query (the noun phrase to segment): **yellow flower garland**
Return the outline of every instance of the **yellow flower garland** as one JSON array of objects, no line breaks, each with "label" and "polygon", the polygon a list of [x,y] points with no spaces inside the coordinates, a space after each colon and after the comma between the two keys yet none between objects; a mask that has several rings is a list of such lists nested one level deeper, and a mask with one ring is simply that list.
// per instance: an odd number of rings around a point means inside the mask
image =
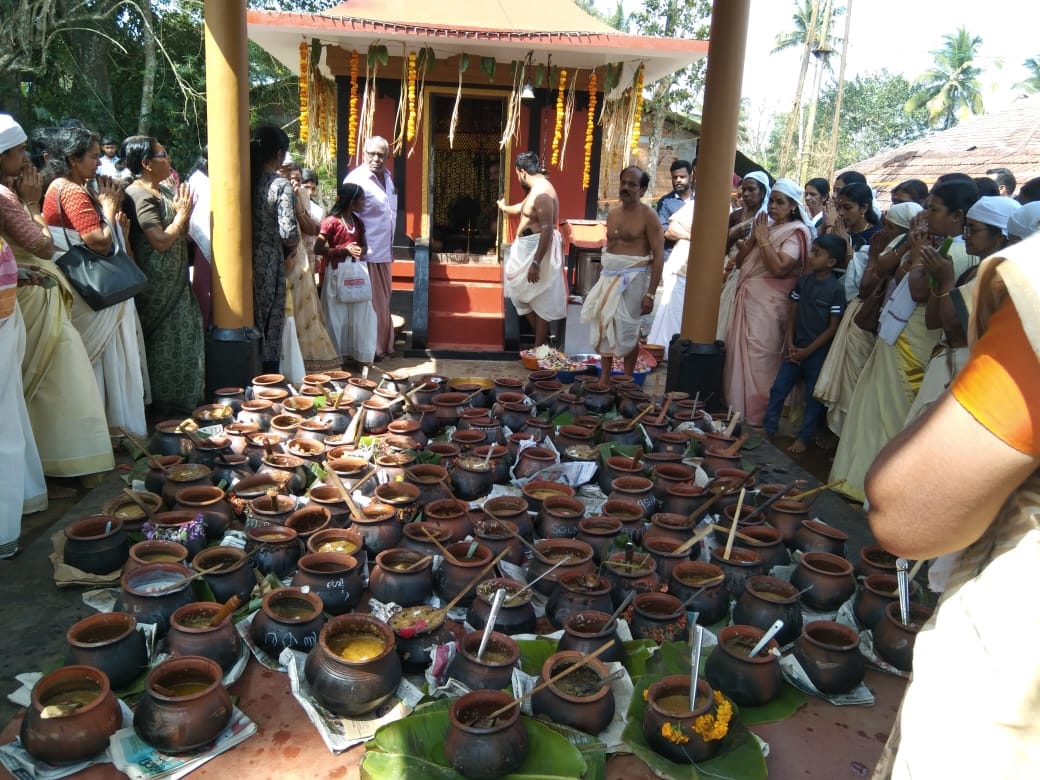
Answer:
[{"label": "yellow flower garland", "polygon": [[309,47],[306,41],[301,41],[299,46],[300,60],[299,93],[300,110],[299,119],[299,139],[301,143],[306,144],[309,138],[309,109],[308,102],[309,94],[308,90],[309,70]]},{"label": "yellow flower garland", "polygon": [[556,117],[552,145],[552,150],[551,165],[558,166],[559,161],[559,151],[562,134],[564,118],[564,108],[565,92],[567,72],[565,69],[560,69],[559,76],[556,110]]},{"label": "yellow flower garland", "polygon": [[644,73],[645,67],[641,64],[637,72],[635,87],[635,105],[631,144],[631,150],[633,154],[637,151],[641,132],[641,117],[643,101]]},{"label": "yellow flower garland", "polygon": [[593,70],[590,76],[588,86],[589,99],[584,150],[584,160],[582,182],[583,189],[588,190],[590,183],[591,159],[594,134],[595,114],[597,102],[597,73]]},{"label": "yellow flower garland", "polygon": [[717,708],[714,714],[709,713],[696,718],[693,725],[694,731],[706,741],[715,741],[723,739],[728,733],[733,713],[732,703],[718,690],[714,690],[713,693]]},{"label": "yellow flower garland", "polygon": [[348,157],[353,158],[357,150],[358,116],[358,70],[359,56],[357,51],[352,51],[350,62],[350,91],[348,125]]},{"label": "yellow flower garland", "polygon": [[407,87],[407,108],[406,131],[406,141],[413,141],[416,131],[416,94],[417,68],[416,64],[417,56],[415,52],[408,54]]}]

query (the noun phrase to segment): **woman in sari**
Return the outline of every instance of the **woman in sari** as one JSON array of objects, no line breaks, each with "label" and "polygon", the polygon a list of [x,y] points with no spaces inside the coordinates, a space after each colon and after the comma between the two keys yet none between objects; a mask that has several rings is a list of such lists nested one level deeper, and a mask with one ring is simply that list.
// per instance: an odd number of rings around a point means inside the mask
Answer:
[{"label": "woman in sari", "polygon": [[[0,140],[0,166],[4,180],[13,184],[13,190],[0,183],[0,211],[4,224],[0,233],[12,248],[22,280],[16,296],[25,321],[26,347],[20,364],[24,397],[45,474],[55,477],[80,477],[112,470],[114,462],[104,410],[88,355],[70,316],[73,299],[72,287],[51,259],[55,246],[39,208],[42,197],[40,176],[25,154],[25,141],[5,150]],[[25,511],[37,511],[46,507],[46,485],[42,485],[33,505]]]},{"label": "woman in sari", "polygon": [[882,229],[871,238],[869,245],[857,251],[845,274],[846,296],[849,302],[822,369],[814,393],[815,397],[828,407],[827,425],[834,434],[840,436],[856,385],[873,348],[876,334],[857,325],[855,319],[863,304],[865,298],[871,295],[879,284],[887,286],[892,274],[910,248],[905,239],[913,217],[923,209],[915,203],[899,203],[888,210]]},{"label": "woman in sari", "polygon": [[879,218],[874,209],[874,195],[867,183],[857,182],[846,183],[836,195],[827,202],[820,225],[820,233],[838,235],[849,243],[848,258],[850,261],[854,253],[866,245],[872,235],[880,229]]},{"label": "woman in sari", "polygon": [[816,177],[806,182],[803,195],[805,208],[812,219],[812,226],[817,229],[823,217],[824,205],[830,196],[830,184],[825,178]]},{"label": "woman in sari", "polygon": [[789,303],[789,294],[805,267],[814,235],[809,224],[811,219],[800,203],[802,188],[790,179],[780,179],[774,183],[767,207],[768,214],[759,214],[755,219],[750,238],[740,244],[734,260],[739,273],[732,320],[726,339],[727,350],[724,371],[724,388],[727,400],[751,426],[762,426],[771,387],[781,361],[785,339],[785,326]]},{"label": "woman in sari", "polygon": [[[55,177],[47,190],[43,205],[43,216],[50,227],[59,256],[72,244],[83,243],[99,254],[110,254],[114,243],[124,241],[123,229],[126,218],[120,211],[123,194],[118,184],[104,177],[97,178],[97,196],[86,186],[95,180],[100,148],[98,136],[81,127],[61,128],[56,141],[58,154],[48,160],[48,169]],[[104,406],[109,427],[120,427],[139,435],[146,435],[145,405],[148,400],[149,389],[144,340],[135,305],[132,298],[95,312],[77,293],[72,292],[72,322],[79,332],[93,367],[96,381]]]},{"label": "woman in sari", "polygon": [[124,141],[120,155],[135,180],[125,189],[131,226],[130,241],[136,261],[148,278],[148,286],[136,299],[149,357],[153,411],[161,416],[186,415],[201,402],[204,389],[204,341],[201,312],[189,284],[188,270],[189,260],[186,236],[193,207],[193,196],[187,184],[181,183],[174,192],[164,184],[170,173],[168,153],[156,139],[146,136],[132,136]]},{"label": "woman in sari", "polygon": [[740,197],[743,206],[730,214],[726,248],[727,254],[724,263],[724,282],[721,295],[716,335],[717,340],[725,340],[731,320],[739,273],[733,261],[738,240],[749,238],[756,215],[765,213],[770,193],[769,176],[763,171],[752,171],[741,181],[739,189]]},{"label": "woman in sari", "polygon": [[837,490],[858,501],[864,501],[864,480],[867,470],[882,447],[903,429],[907,415],[920,388],[928,361],[941,333],[939,329],[927,327],[925,305],[930,294],[929,275],[922,252],[934,237],[943,244],[939,252],[951,262],[957,276],[967,270],[972,260],[959,237],[963,231],[966,213],[977,198],[977,189],[971,180],[954,180],[936,186],[930,195],[928,209],[915,216],[909,233],[908,250],[894,272],[895,287],[882,310],[875,345],[855,387],[830,475],[829,481],[846,480]]}]

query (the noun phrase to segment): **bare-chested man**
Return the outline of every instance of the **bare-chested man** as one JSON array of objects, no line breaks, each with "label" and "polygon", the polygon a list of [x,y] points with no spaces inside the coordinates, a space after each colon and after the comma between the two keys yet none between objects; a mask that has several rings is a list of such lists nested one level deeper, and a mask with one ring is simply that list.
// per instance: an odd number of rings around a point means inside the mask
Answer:
[{"label": "bare-chested man", "polygon": [[640,317],[652,311],[654,294],[661,277],[663,265],[663,239],[659,217],[654,210],[641,201],[649,184],[649,176],[637,166],[631,166],[621,171],[619,191],[620,204],[610,209],[607,219],[607,244],[602,256],[602,271],[599,279],[586,298],[580,320],[591,325],[591,341],[601,355],[603,378],[609,378],[616,358],[623,358],[625,374],[632,375],[638,354]]},{"label": "bare-chested man", "polygon": [[536,348],[547,342],[549,322],[566,317],[566,291],[562,274],[563,263],[562,240],[558,229],[559,213],[559,202],[555,189],[542,172],[537,154],[525,151],[515,157],[515,171],[521,185],[527,193],[525,200],[508,206],[503,198],[498,201],[498,208],[505,214],[520,215],[517,238],[511,246],[505,265],[505,284],[507,294],[513,301],[518,313],[527,317],[534,331]]}]

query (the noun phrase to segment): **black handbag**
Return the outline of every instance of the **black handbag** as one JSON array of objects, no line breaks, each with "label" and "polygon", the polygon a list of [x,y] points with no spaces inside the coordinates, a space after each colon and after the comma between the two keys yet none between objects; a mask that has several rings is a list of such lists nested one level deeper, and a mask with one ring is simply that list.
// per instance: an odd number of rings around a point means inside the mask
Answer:
[{"label": "black handbag", "polygon": [[112,226],[113,236],[113,245],[109,255],[100,255],[89,248],[85,243],[73,244],[69,243],[60,189],[56,201],[69,249],[55,261],[76,291],[95,312],[101,310],[131,298],[144,290],[149,280],[123,247],[121,232],[118,226]]}]

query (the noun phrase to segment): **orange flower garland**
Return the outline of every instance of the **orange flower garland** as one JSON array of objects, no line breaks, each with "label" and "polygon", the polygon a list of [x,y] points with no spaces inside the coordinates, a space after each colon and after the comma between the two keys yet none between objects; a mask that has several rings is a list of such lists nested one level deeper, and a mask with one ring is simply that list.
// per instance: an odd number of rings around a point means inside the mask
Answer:
[{"label": "orange flower garland", "polygon": [[643,102],[644,72],[644,65],[641,64],[637,72],[635,87],[635,105],[632,134],[631,143],[631,150],[633,154],[637,151],[641,132],[641,117]]},{"label": "orange flower garland", "polygon": [[564,121],[564,108],[565,92],[567,71],[560,68],[556,108],[556,117],[553,138],[551,164],[557,166],[559,162],[559,151]]},{"label": "orange flower garland", "polygon": [[589,99],[584,150],[584,160],[582,182],[583,189],[588,190],[590,183],[591,158],[594,134],[595,114],[597,99],[597,77],[594,69],[590,76],[588,86]]},{"label": "orange flower garland", "polygon": [[299,139],[301,143],[306,144],[309,138],[309,108],[308,104],[309,94],[308,90],[309,70],[309,47],[306,41],[301,41],[299,46],[300,60],[299,93],[300,112],[299,117]]},{"label": "orange flower garland", "polygon": [[356,154],[359,117],[358,112],[358,68],[359,56],[357,51],[352,51],[350,63],[350,91],[348,125],[348,158],[353,158]]},{"label": "orange flower garland", "polygon": [[407,87],[407,108],[406,131],[406,141],[413,141],[416,131],[416,92],[417,70],[417,56],[415,52],[408,54]]}]

